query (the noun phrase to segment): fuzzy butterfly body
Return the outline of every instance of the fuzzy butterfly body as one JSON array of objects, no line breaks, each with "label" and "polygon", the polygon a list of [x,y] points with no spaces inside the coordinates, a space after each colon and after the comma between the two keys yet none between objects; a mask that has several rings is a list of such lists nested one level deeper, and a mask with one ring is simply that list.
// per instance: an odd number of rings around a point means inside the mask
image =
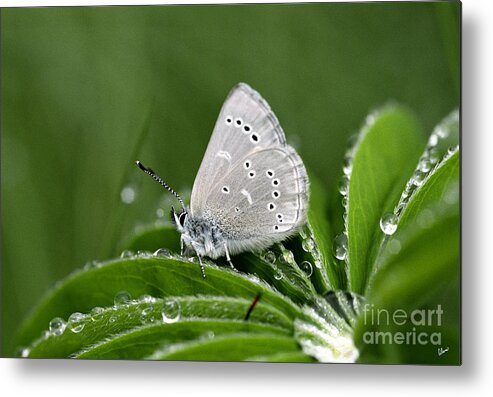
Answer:
[{"label": "fuzzy butterfly body", "polygon": [[[294,234],[305,223],[308,203],[308,178],[303,162],[294,149],[286,143],[284,133],[276,117],[265,100],[246,84],[240,83],[231,90],[221,110],[192,189],[190,208],[183,207],[179,215],[172,209],[172,218],[181,236],[182,244],[199,257],[206,256],[214,259],[224,255],[230,262],[230,256],[241,252],[261,250]],[[141,168],[163,184],[177,196],[154,172],[138,163]]]}]

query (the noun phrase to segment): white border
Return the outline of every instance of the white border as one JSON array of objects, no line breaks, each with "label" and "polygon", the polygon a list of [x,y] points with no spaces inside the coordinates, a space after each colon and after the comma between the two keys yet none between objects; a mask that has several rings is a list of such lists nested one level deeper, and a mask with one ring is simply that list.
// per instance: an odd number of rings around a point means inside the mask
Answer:
[{"label": "white border", "polygon": [[[491,371],[493,352],[493,308],[493,262],[491,253],[493,196],[492,175],[493,125],[492,121],[493,65],[493,17],[491,0],[463,0],[463,179],[462,183],[463,203],[463,367],[455,367],[331,365],[216,363],[125,362],[121,361],[107,362],[57,360],[24,360],[0,359],[0,388],[2,396],[18,395],[49,396],[68,395],[72,397],[92,395],[141,396],[233,396],[337,396],[376,394],[380,397],[391,396],[429,396],[434,395],[459,396],[485,395],[493,390]],[[25,1],[2,0],[2,6],[92,5],[163,4],[168,3],[163,1]],[[211,3],[198,1],[180,1],[172,3],[190,4]]]}]

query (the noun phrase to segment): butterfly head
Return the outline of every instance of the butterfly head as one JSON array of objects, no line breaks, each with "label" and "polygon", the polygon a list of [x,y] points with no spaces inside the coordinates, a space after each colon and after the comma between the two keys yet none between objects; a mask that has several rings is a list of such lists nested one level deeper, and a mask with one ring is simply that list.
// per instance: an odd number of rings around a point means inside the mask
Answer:
[{"label": "butterfly head", "polygon": [[178,214],[175,210],[174,207],[171,207],[171,221],[175,226],[179,232],[183,234],[185,231],[185,226],[187,222],[189,215],[189,214],[186,208],[182,208],[180,212]]}]

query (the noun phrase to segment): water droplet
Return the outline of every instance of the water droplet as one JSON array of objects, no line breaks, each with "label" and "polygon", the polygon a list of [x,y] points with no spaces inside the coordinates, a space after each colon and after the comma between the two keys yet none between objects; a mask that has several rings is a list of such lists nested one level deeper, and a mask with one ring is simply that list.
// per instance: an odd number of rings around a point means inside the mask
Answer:
[{"label": "water droplet", "polygon": [[114,298],[114,305],[116,306],[120,305],[124,305],[128,303],[131,299],[131,295],[126,291],[121,291],[117,293]]},{"label": "water droplet", "polygon": [[352,171],[352,156],[348,155],[347,154],[344,158],[343,163],[343,173],[346,175],[350,175]]},{"label": "water droplet", "polygon": [[431,147],[435,147],[437,145],[439,138],[437,134],[433,133],[430,136],[428,143],[428,146]]},{"label": "water droplet", "polygon": [[309,252],[313,251],[315,247],[315,243],[313,239],[309,237],[302,241],[302,247],[305,252]]},{"label": "water droplet", "polygon": [[120,258],[130,258],[134,256],[134,252],[130,250],[125,250],[120,254]]},{"label": "water droplet", "polygon": [[279,281],[279,280],[283,279],[284,276],[281,270],[280,269],[276,269],[275,273],[274,274],[274,279]]},{"label": "water droplet", "polygon": [[93,321],[97,321],[101,319],[103,315],[104,311],[105,310],[101,307],[95,307],[91,310],[90,314],[92,322]]},{"label": "water droplet", "polygon": [[29,356],[30,352],[30,348],[22,348],[19,355],[23,358],[27,358]]},{"label": "water droplet", "polygon": [[322,269],[323,265],[323,262],[319,259],[315,259],[314,263],[316,268],[321,269]]},{"label": "water droplet", "polygon": [[153,254],[151,252],[143,250],[139,250],[138,252],[137,250],[137,256],[141,258],[148,258],[153,256]]},{"label": "water droplet", "polygon": [[155,299],[151,296],[146,294],[142,295],[141,295],[138,300],[142,303],[152,303],[154,300]]},{"label": "water droplet", "polygon": [[155,321],[154,320],[154,316],[152,315],[153,311],[153,306],[148,306],[141,311],[140,319],[143,324],[151,322]]},{"label": "water droplet", "polygon": [[57,336],[62,335],[66,327],[66,323],[63,319],[59,317],[55,317],[50,321],[49,326],[49,330],[52,335]]},{"label": "water droplet", "polygon": [[397,229],[398,222],[398,218],[397,217],[394,213],[385,213],[380,220],[380,227],[383,232],[387,235],[391,235],[394,234]]},{"label": "water droplet", "polygon": [[276,255],[271,251],[266,251],[263,256],[263,259],[267,262],[271,264],[274,264],[276,260]]},{"label": "water droplet", "polygon": [[170,251],[168,249],[164,248],[160,248],[154,252],[153,255],[155,257],[162,257],[169,258],[171,255]]},{"label": "water droplet", "polygon": [[134,202],[136,197],[136,190],[133,186],[129,185],[123,188],[120,194],[121,201],[126,204],[130,204]]},{"label": "water droplet", "polygon": [[173,323],[178,321],[180,317],[181,313],[181,306],[178,300],[172,298],[168,298],[163,300],[162,315],[162,319],[164,323]]},{"label": "water droplet", "polygon": [[287,264],[291,264],[295,263],[294,254],[290,251],[285,249],[279,257],[279,261],[282,263]]},{"label": "water droplet", "polygon": [[83,268],[83,270],[89,270],[98,266],[98,262],[96,261],[90,261],[86,262]]},{"label": "water droplet", "polygon": [[347,209],[348,205],[348,200],[347,196],[344,196],[342,199],[342,204],[345,209]]},{"label": "water droplet", "polygon": [[427,158],[423,158],[420,162],[418,167],[421,172],[428,173],[431,169],[431,165],[432,167],[430,160]]},{"label": "water droplet", "polygon": [[308,277],[310,277],[313,273],[313,268],[312,264],[308,261],[305,261],[300,264],[300,267],[307,276]]},{"label": "water droplet", "polygon": [[116,321],[117,317],[116,315],[112,315],[109,319],[110,324],[111,323],[114,323]]},{"label": "water droplet", "polygon": [[348,194],[349,186],[349,179],[345,174],[341,179],[340,183],[339,184],[339,191],[341,195],[345,196]]},{"label": "water droplet", "polygon": [[436,148],[430,148],[427,152],[428,158],[431,164],[436,164],[439,160],[438,152]]},{"label": "water droplet", "polygon": [[449,155],[451,155],[456,151],[456,147],[455,146],[451,146],[447,149],[449,150],[447,151]]},{"label": "water droplet", "polygon": [[348,240],[346,234],[342,233],[335,237],[333,246],[334,252],[335,257],[340,260],[345,260],[347,256],[347,252]]},{"label": "water droplet", "polygon": [[390,240],[387,246],[387,248],[390,253],[395,255],[399,253],[401,249],[401,244],[399,240],[394,238],[395,239]]},{"label": "water droplet", "polygon": [[419,170],[416,170],[412,178],[413,185],[420,186],[422,185],[427,174]]},{"label": "water droplet", "polygon": [[443,126],[439,125],[435,130],[434,132],[439,138],[444,139],[448,137],[450,132],[448,128],[446,128]]},{"label": "water droplet", "polygon": [[395,209],[395,213],[396,215],[400,215],[407,205],[408,201],[409,200],[404,200],[400,202]]},{"label": "water droplet", "polygon": [[70,316],[68,320],[68,328],[74,333],[78,333],[82,331],[85,326],[85,316],[81,313],[77,312],[73,312]]}]

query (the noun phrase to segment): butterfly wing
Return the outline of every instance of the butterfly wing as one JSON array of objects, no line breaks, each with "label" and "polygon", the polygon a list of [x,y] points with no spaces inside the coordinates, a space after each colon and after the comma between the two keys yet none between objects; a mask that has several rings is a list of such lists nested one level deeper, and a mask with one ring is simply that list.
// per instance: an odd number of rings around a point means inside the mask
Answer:
[{"label": "butterfly wing", "polygon": [[231,90],[222,107],[208,146],[193,186],[190,206],[192,215],[201,215],[208,199],[211,186],[237,166],[247,154],[255,150],[260,150],[265,148],[285,145],[285,135],[276,117],[265,100],[254,90],[244,83],[240,83]]},{"label": "butterfly wing", "polygon": [[224,234],[231,254],[253,249],[260,249],[282,240],[293,233],[305,222],[308,199],[308,180],[305,168],[301,159],[293,148],[286,144],[284,133],[276,117],[265,100],[246,84],[240,83],[229,94],[223,106],[193,187],[191,201],[191,212],[193,216],[199,216],[220,227]]},{"label": "butterfly wing", "polygon": [[301,159],[291,146],[285,145],[254,151],[248,154],[223,177],[210,186],[209,196],[206,201],[203,216],[218,225],[223,232],[227,242],[229,250],[232,254],[248,250],[265,248],[295,233],[305,221],[308,202],[308,181],[306,171]]}]

